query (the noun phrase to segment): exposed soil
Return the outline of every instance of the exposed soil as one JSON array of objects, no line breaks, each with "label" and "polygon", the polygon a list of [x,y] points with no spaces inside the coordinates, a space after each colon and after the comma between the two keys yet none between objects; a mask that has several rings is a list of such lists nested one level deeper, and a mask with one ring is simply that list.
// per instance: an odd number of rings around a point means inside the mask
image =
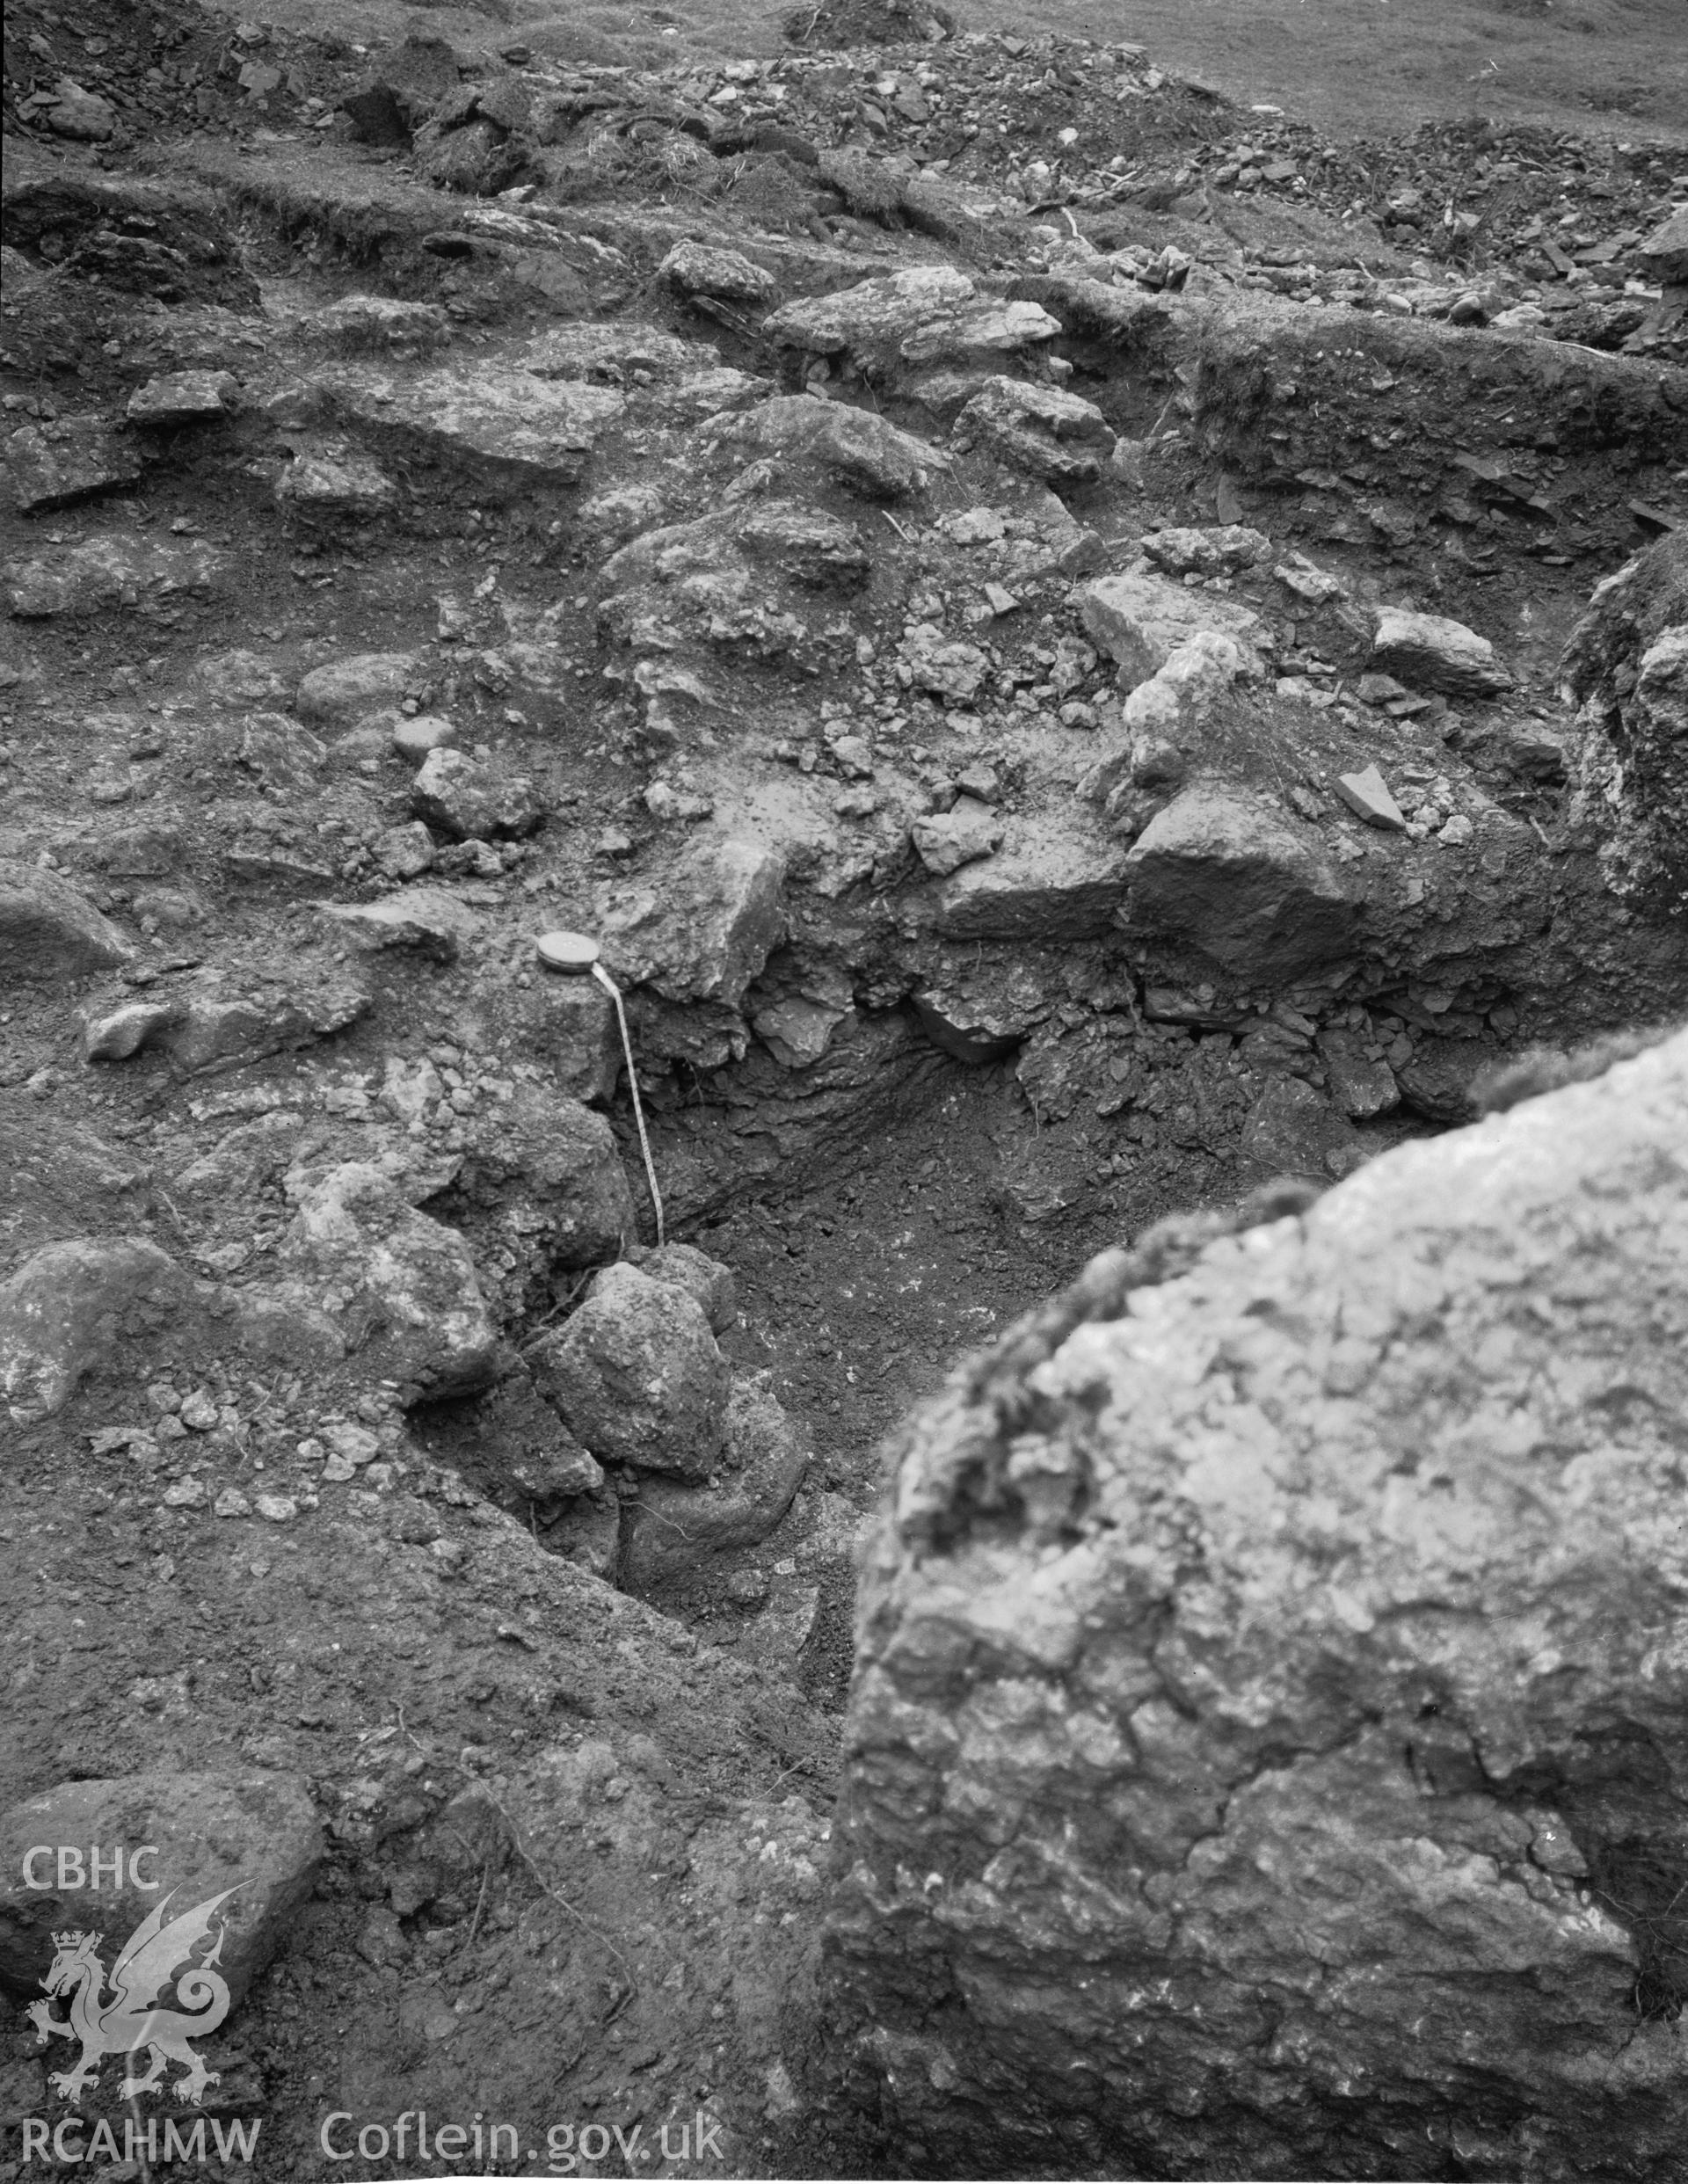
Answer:
[{"label": "exposed soil", "polygon": [[[815,2105],[812,1937],[821,1896],[855,1554],[880,1489],[876,1448],[957,1358],[1163,1214],[1232,1204],[1286,1168],[1315,1187],[1466,1112],[1464,1084],[1515,1052],[1663,1013],[1684,989],[1680,930],[1634,918],[1566,826],[1568,718],[1554,665],[1595,581],[1688,516],[1688,430],[1634,421],[1685,353],[1681,317],[1634,250],[1688,191],[1672,141],[1589,143],[1561,132],[1459,121],[1364,144],[1146,77],[1152,58],[1035,38],[928,39],[658,77],[496,11],[386,11],[426,38],[443,29],[462,83],[553,105],[513,127],[416,106],[389,133],[346,114],[394,56],[346,32],[246,26],[179,5],[9,9],[4,53],[10,216],[0,382],[9,430],[104,419],[123,459],[89,487],[0,521],[9,559],[55,567],[119,533],[136,552],[203,549],[223,573],[83,595],[0,636],[1,853],[84,892],[132,951],[125,967],[4,994],[0,1103],[21,1187],[0,1274],[67,1237],[142,1236],[191,1277],[175,1301],[116,1321],[49,1415],[14,1413],[6,1459],[6,1597],[15,1602],[0,1805],[65,1780],[145,1769],[273,1768],[307,1778],[329,1848],[311,1908],[208,2058],[223,2077],[207,2115],[265,2119],[251,2165],[208,2173],[293,2177],[324,2172],[331,2110],[385,2123],[409,2108],[520,2125],[484,2173],[542,2173],[551,2127],[693,2125],[692,2152],[581,2161],[551,2142],[556,2173],[881,2173],[866,2128]],[[834,1043],[806,1074],[709,1005],[635,992],[633,1016],[669,1232],[731,1267],[739,1314],[721,1348],[741,1382],[760,1372],[812,1454],[789,1511],[765,1537],[667,1573],[637,1600],[615,1583],[648,1487],[627,1468],[595,1493],[547,1502],[514,1477],[503,1428],[480,1391],[418,1399],[345,1355],[242,1350],[242,1303],[284,1263],[297,1193],[287,1177],[390,1154],[408,1201],[468,1237],[493,1305],[501,1364],[564,1322],[592,1270],[564,1261],[535,1273],[486,1194],[457,1181],[478,1132],[551,1069],[555,1037],[531,942],[661,885],[701,820],[779,809],[818,777],[835,797],[785,940],[757,971],[745,1013],[833,995]],[[1044,306],[1066,328],[1040,379],[1091,402],[1138,456],[1060,487],[1065,505],[964,446],[927,500],[881,505],[782,458],[777,482],[869,544],[858,592],[768,576],[741,621],[642,656],[600,581],[605,562],[651,522],[697,524],[731,504],[733,468],[692,418],[608,426],[589,482],[510,477],[499,454],[440,455],[287,405],[335,368],[311,316],[348,295],[433,306],[452,354],[491,378],[558,326],[630,326],[937,442],[955,412],[877,367],[821,363],[763,330],[773,306],[902,268],[957,266],[986,295]],[[1254,525],[1335,580],[1298,600],[1262,564],[1217,586],[1270,622],[1277,678],[1272,726],[1241,699],[1222,716],[1223,760],[1388,892],[1379,840],[1348,823],[1337,775],[1381,761],[1411,824],[1403,921],[1321,986],[1295,973],[1203,982],[1203,963],[1033,920],[1025,944],[944,933],[907,818],[958,802],[1029,823],[1071,803],[1114,701],[1111,664],[1076,638],[1073,579],[1169,525]],[[377,905],[392,893],[412,769],[393,754],[396,720],[447,714],[467,748],[532,784],[543,829],[455,842],[435,827],[428,865],[470,937],[361,956],[319,906]],[[1354,308],[1352,356],[1304,342],[1296,397],[1171,332],[1085,321],[1073,239],[1145,268],[1132,309],[1221,260],[1227,294]],[[1359,631],[1379,604],[1456,616],[1495,645],[1515,678],[1503,695],[1422,697],[1361,689]],[[161,1045],[84,1059],[87,1020],[228,969],[270,1028],[196,1066]],[[1521,394],[1440,380],[1393,329],[1524,309]],[[353,717],[302,725],[295,695],[313,671],[370,653],[414,659],[375,730]],[[277,502],[302,456],[352,444],[383,465],[391,495],[314,521]],[[976,614],[978,567],[941,524],[993,506],[1050,553]],[[657,269],[690,232],[777,267],[771,300],[692,294]],[[33,2033],[10,2006],[0,2039],[0,2184],[25,2117],[55,2114]],[[166,430],[123,423],[129,397],[161,373],[232,373],[228,414]],[[995,648],[989,679],[960,703],[895,666],[915,624]],[[1405,1096],[1338,1114],[1318,1040],[1342,1032]],[[1438,830],[1473,813],[1502,852],[1440,896]],[[1322,1136],[1274,1135],[1262,1100],[1287,1077],[1320,1095]],[[593,529],[585,494],[654,482],[667,498],[642,523]],[[433,157],[482,130],[494,189],[433,187]],[[40,178],[157,193],[101,229]],[[389,1064],[428,1065],[440,1088],[424,1125],[382,1104]],[[113,127],[88,140],[55,134],[55,86],[73,76]],[[624,1081],[605,1107],[644,1225],[654,1234]],[[635,659],[702,665],[708,707],[637,679]],[[324,1479],[335,1434],[374,1437],[355,1480]],[[1563,391],[1567,372],[1605,369],[1587,415]],[[639,350],[604,378],[654,402]],[[302,978],[322,1023],[276,1030]],[[1476,464],[1450,484],[1456,404]],[[388,2178],[397,2157],[344,2159],[333,2173]],[[196,1398],[210,1408],[186,1439],[158,1436]],[[181,1179],[214,1150],[231,1164],[193,1190]]]}]

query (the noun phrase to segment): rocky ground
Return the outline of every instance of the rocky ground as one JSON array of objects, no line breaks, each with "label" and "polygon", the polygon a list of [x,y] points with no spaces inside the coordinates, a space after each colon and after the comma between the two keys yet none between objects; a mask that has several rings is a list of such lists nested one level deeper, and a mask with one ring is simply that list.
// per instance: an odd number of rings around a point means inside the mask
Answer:
[{"label": "rocky ground", "polygon": [[[857,1540],[878,1494],[877,1438],[945,1367],[1122,1234],[1294,1175],[1315,1187],[1470,1116],[1473,1079],[1526,1046],[1667,1016],[1687,988],[1674,731],[1688,462],[1684,154],[1464,126],[1360,147],[1233,106],[1131,47],[965,35],[935,11],[892,45],[825,49],[797,23],[785,57],[656,71],[560,59],[501,30],[366,43],[184,8],[16,5],[5,25],[5,452],[0,1107],[13,1175],[0,1299],[9,1455],[5,1802],[142,1773],[184,1840],[205,1778],[307,1800],[321,1831],[276,1826],[274,1905],[221,2048],[220,2115],[265,2118],[260,2175],[312,2169],[323,2115],[507,2119],[526,2152],[557,2129],[692,2127],[677,2173],[863,2173],[891,2156],[816,2095],[815,1955]],[[627,1003],[668,1241],[660,1251],[610,997],[535,954],[552,928],[594,934]],[[15,2016],[0,2072],[5,2127],[55,2109],[33,2031]],[[1559,663],[1595,586],[1646,550],[1569,661]]]}]

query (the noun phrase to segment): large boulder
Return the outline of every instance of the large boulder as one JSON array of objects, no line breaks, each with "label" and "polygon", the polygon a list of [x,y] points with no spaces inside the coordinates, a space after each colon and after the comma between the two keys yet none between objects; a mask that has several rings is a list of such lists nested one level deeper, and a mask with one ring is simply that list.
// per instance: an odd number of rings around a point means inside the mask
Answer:
[{"label": "large boulder", "polygon": [[637,1594],[707,1574],[711,1559],[760,1543],[777,1528],[801,1485],[810,1456],[806,1441],[760,1378],[735,1384],[729,1402],[720,1470],[709,1482],[647,1475],[629,1510],[628,1534],[619,1576],[624,1588]]},{"label": "large boulder", "polygon": [[1131,892],[1124,921],[1131,931],[1185,943],[1234,979],[1263,981],[1297,975],[1338,962],[1354,948],[1359,906],[1315,844],[1258,799],[1213,786],[1196,785],[1181,792],[1148,823],[1124,862]]},{"label": "large boulder", "polygon": [[1377,1159],[1299,1214],[1233,1234],[1216,1216],[1186,1218],[1095,1263],[1075,1287],[958,1372],[893,1445],[888,1498],[865,1564],[830,1933],[831,2002],[858,2077],[910,2170],[932,2174],[1444,2176],[1549,2184],[1615,2173],[1664,2184],[1688,2136],[1688,1543],[1682,1526],[1681,1423],[1688,1405],[1688,1033],[1595,1079]]},{"label": "large boulder", "polygon": [[62,1409],[86,1373],[111,1359],[125,1338],[149,1336],[182,1309],[191,1298],[192,1284],[181,1268],[149,1239],[134,1237],[106,1241],[81,1238],[48,1243],[28,1258],[0,1287],[0,1394],[14,1423],[33,1423]]},{"label": "large boulder", "polygon": [[784,931],[784,857],[778,849],[755,839],[710,833],[697,836],[653,885],[643,886],[616,906],[604,922],[605,951],[612,970],[625,983],[648,984],[666,1001],[715,1001],[736,1008]]},{"label": "large boulder", "polygon": [[1513,677],[1497,658],[1491,643],[1453,618],[1396,608],[1379,611],[1372,649],[1372,667],[1396,676],[1413,688],[1445,693],[1460,698],[1495,698],[1513,687]]},{"label": "large boulder", "polygon": [[298,1211],[279,1249],[280,1298],[328,1314],[348,1350],[366,1354],[372,1373],[394,1381],[405,1401],[475,1392],[491,1380],[497,1337],[468,1245],[461,1234],[410,1206],[387,1174],[367,1163],[351,1161],[321,1173],[296,1169],[287,1178]]},{"label": "large boulder", "polygon": [[1561,666],[1566,693],[1581,703],[1572,737],[1570,816],[1575,831],[1597,848],[1608,885],[1651,914],[1680,916],[1688,906],[1688,830],[1682,815],[1688,802],[1688,535],[1670,533],[1598,586],[1569,641]]},{"label": "large boulder", "polygon": [[526,1285],[556,1269],[576,1270],[614,1257],[636,1231],[636,1217],[626,1175],[608,1123],[602,1115],[546,1086],[524,1083],[511,1098],[478,1115],[466,1125],[467,1143],[455,1187],[454,1207],[485,1267],[506,1266],[510,1307],[519,1309]]},{"label": "large boulder", "polygon": [[1052,484],[1077,484],[1096,481],[1116,439],[1102,411],[1093,403],[1061,389],[997,375],[991,376],[961,411],[954,429],[959,445],[982,447],[1003,462]]},{"label": "large boulder", "polygon": [[75,885],[57,874],[40,866],[0,859],[0,982],[69,979],[130,962],[135,951],[127,940]]},{"label": "large boulder", "polygon": [[950,469],[951,457],[928,442],[901,430],[876,413],[806,394],[778,397],[760,404],[740,417],[723,416],[710,421],[724,443],[760,448],[789,462],[806,461],[850,490],[871,499],[899,500],[924,492],[932,473]]},{"label": "large boulder", "polygon": [[[219,1974],[236,2006],[311,1896],[324,1842],[317,1814],[302,1779],[285,1773],[160,1773],[61,1782],[0,1816],[0,1984],[37,1997],[61,1932],[98,1930],[108,1964],[144,1920],[168,1904],[165,1924],[190,1918],[201,1905],[215,1905],[183,1943],[171,1972],[201,1942],[213,1941],[212,1954],[198,1957]],[[75,2049],[55,2057],[68,2068]]]},{"label": "large boulder", "polygon": [[698,1479],[713,1471],[724,1446],[730,1375],[702,1307],[684,1289],[646,1275],[629,1264],[617,1263],[596,1277],[584,1305],[563,1327],[541,1336],[527,1354],[535,1386],[574,1435],[600,1463],[617,1463]]}]

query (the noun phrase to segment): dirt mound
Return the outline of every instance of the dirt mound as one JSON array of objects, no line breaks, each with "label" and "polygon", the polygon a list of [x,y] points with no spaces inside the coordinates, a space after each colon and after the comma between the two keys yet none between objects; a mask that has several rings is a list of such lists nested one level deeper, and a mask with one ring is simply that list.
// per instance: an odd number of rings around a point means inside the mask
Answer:
[{"label": "dirt mound", "polygon": [[895,45],[919,40],[934,42],[957,30],[957,18],[949,9],[930,0],[818,0],[818,4],[793,6],[781,18],[782,33],[789,42],[823,50],[840,50],[860,47]]}]

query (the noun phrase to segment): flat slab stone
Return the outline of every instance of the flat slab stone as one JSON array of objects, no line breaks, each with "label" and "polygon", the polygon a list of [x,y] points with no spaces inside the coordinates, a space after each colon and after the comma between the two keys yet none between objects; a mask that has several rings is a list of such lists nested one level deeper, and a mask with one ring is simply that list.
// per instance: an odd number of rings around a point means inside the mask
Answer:
[{"label": "flat slab stone", "polygon": [[146,426],[169,426],[221,420],[231,411],[238,399],[238,383],[231,373],[225,371],[190,370],[160,375],[151,379],[130,397],[125,412],[131,423]]},{"label": "flat slab stone", "polygon": [[75,417],[46,425],[26,425],[10,435],[4,461],[5,479],[12,504],[21,514],[45,512],[135,483],[142,472],[137,451],[97,417]]},{"label": "flat slab stone", "polygon": [[1193,591],[1158,576],[1125,572],[1096,579],[1079,588],[1073,599],[1083,625],[1092,640],[1120,665],[1120,687],[1130,691],[1159,672],[1176,648],[1204,631],[1225,635],[1252,649],[1258,649],[1265,634],[1260,617],[1250,608],[1208,593]]},{"label": "flat slab stone", "polygon": [[333,367],[321,377],[321,395],[343,422],[380,437],[403,440],[484,473],[489,479],[571,484],[579,482],[600,432],[624,412],[625,397],[616,388],[548,378],[503,365],[479,364],[435,368],[410,376],[360,364]]},{"label": "flat slab stone", "polygon": [[441,887],[419,886],[404,889],[373,903],[348,905],[323,903],[316,906],[322,915],[338,924],[355,946],[372,951],[404,947],[442,962],[454,962],[476,933],[480,921],[471,908]]},{"label": "flat slab stone", "polygon": [[7,594],[10,612],[18,618],[44,619],[65,613],[116,610],[147,615],[182,595],[202,595],[218,588],[230,566],[228,557],[200,542],[179,547],[116,534],[94,539],[17,564]]},{"label": "flat slab stone", "polygon": [[[55,1954],[55,1935],[66,1930],[97,1931],[107,1966],[142,1922],[164,1911],[165,1925],[191,1917],[198,1907],[221,1897],[199,1938],[222,1937],[208,1960],[208,1973],[226,1987],[229,2006],[237,2006],[310,1896],[323,1848],[322,1825],[303,1780],[295,1775],[266,1771],[227,1775],[152,1773],[61,1783],[0,1815],[0,1974],[19,1987],[36,1990]],[[121,1880],[107,1867],[90,1882],[90,1848],[98,1843],[106,1861],[122,1853]],[[42,1844],[54,1847],[54,1857],[35,1856],[25,1875],[25,1855]],[[55,2057],[67,2068],[76,2057],[74,2045]],[[61,1845],[72,1853],[62,1873],[56,1853]]]},{"label": "flat slab stone", "polygon": [[658,275],[688,295],[700,295],[731,302],[757,305],[768,302],[776,292],[778,284],[773,275],[735,250],[689,241],[680,244],[665,257],[658,268]]},{"label": "flat slab stone", "polygon": [[964,867],[945,881],[939,892],[935,929],[948,938],[1063,942],[1096,937],[1110,930],[1124,895],[1126,862],[1120,848],[1093,833],[1082,814],[1072,812],[1018,822],[1014,838],[987,861]]},{"label": "flat slab stone", "polygon": [[1452,618],[1386,608],[1379,613],[1371,655],[1376,667],[1399,677],[1412,688],[1469,697],[1492,697],[1512,688],[1515,679],[1496,657],[1491,643]]}]

